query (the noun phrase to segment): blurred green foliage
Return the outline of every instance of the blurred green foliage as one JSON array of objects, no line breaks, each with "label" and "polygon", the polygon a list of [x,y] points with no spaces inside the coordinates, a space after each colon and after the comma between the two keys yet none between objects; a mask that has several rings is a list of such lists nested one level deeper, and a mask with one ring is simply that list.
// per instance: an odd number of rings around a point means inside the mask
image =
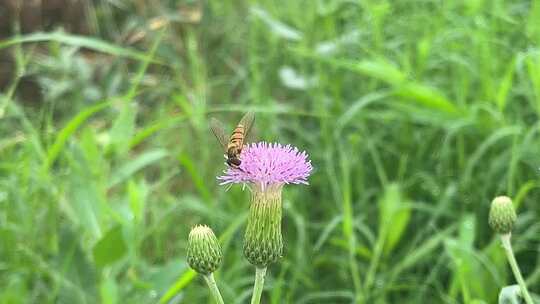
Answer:
[{"label": "blurred green foliage", "polygon": [[[443,1],[421,0],[385,1],[183,1],[90,1],[93,35],[81,36],[60,31],[17,34],[0,42],[0,48],[12,55],[17,66],[11,82],[0,94],[0,303],[210,303],[205,284],[185,265],[188,230],[197,223],[209,224],[219,236],[225,252],[224,265],[215,275],[227,303],[246,303],[251,293],[254,270],[242,257],[241,243],[249,194],[234,186],[228,192],[214,179],[224,168],[222,152],[206,124],[211,115],[229,123],[230,128],[248,108],[256,112],[257,137],[264,140],[290,143],[309,152],[315,169],[308,186],[287,186],[284,192],[285,257],[270,268],[263,303],[494,303],[502,286],[514,284],[502,251],[486,221],[491,198],[503,194],[514,197],[519,216],[513,239],[518,260],[532,291],[540,292],[540,193],[539,189],[540,145],[540,4],[536,1]],[[35,80],[41,89],[29,98],[17,85],[27,76]]]}]

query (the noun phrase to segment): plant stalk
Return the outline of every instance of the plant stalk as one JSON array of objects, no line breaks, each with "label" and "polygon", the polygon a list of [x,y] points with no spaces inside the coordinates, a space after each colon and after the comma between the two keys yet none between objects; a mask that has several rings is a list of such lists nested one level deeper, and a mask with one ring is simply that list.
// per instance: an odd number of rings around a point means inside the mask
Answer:
[{"label": "plant stalk", "polygon": [[224,302],[216,283],[215,279],[214,278],[213,273],[211,273],[207,275],[204,275],[204,278],[216,303],[219,304],[224,304]]},{"label": "plant stalk", "polygon": [[261,268],[257,267],[256,268],[255,280],[253,293],[252,295],[251,304],[259,304],[260,302],[264,284],[264,280],[267,268],[265,267]]},{"label": "plant stalk", "polygon": [[507,258],[512,270],[515,277],[520,287],[522,295],[525,300],[526,304],[534,304],[534,303],[527,289],[526,284],[523,278],[519,268],[513,252],[510,240],[511,236],[511,232],[506,234],[501,234],[500,236],[502,244],[506,254]]}]

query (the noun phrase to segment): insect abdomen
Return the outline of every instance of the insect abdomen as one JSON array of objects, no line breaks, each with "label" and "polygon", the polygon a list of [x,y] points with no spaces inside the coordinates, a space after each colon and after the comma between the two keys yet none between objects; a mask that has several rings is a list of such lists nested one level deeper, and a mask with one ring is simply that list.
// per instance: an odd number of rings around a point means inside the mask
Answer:
[{"label": "insect abdomen", "polygon": [[238,125],[234,130],[230,138],[228,146],[228,150],[232,149],[230,148],[235,148],[239,150],[242,148],[244,139],[244,126],[242,125]]}]

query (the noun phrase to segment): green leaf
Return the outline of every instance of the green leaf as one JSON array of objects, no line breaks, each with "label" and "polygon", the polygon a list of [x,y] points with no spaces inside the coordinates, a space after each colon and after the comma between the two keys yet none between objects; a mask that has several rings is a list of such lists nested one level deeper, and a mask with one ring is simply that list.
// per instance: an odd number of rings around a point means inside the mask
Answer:
[{"label": "green leaf", "polygon": [[209,190],[203,177],[198,169],[194,160],[186,153],[182,153],[178,158],[180,163],[186,170],[190,174],[191,178],[197,189],[206,202],[211,201],[211,195]]},{"label": "green leaf", "polygon": [[131,211],[134,217],[135,222],[138,222],[143,219],[145,203],[148,192],[148,188],[146,184],[142,181],[137,183],[131,179],[128,183],[127,191],[129,196],[129,202]]},{"label": "green leaf", "polygon": [[[392,86],[396,91],[396,95],[429,109],[442,113],[449,114],[454,117],[462,114],[460,109],[444,95],[444,93],[436,88],[418,81],[413,80],[408,78],[406,74],[397,67],[390,61],[382,57],[369,60],[364,60],[336,59],[318,55],[310,50],[296,48],[292,50],[301,56],[308,57],[335,67],[344,69],[362,75],[377,79]],[[408,101],[402,100],[398,100],[402,102],[408,103]]]},{"label": "green leaf", "polygon": [[[537,1],[532,1],[530,6],[528,10],[529,11],[529,15],[527,19],[526,31],[527,35],[531,39],[538,39],[540,36],[540,3]],[[537,41],[539,40],[534,40]]]},{"label": "green leaf", "polygon": [[463,215],[459,223],[458,238],[448,238],[445,244],[447,253],[451,259],[452,263],[454,291],[456,292],[460,291],[464,302],[468,303],[476,299],[484,299],[491,303],[495,300],[497,282],[495,281],[494,272],[495,270],[491,267],[492,263],[487,256],[474,247],[476,235],[476,219],[473,214]]},{"label": "green leaf", "polygon": [[519,285],[509,285],[511,286],[506,286],[502,288],[499,294],[498,303],[501,304],[520,304],[524,303],[520,294],[521,294]]},{"label": "green leaf", "polygon": [[161,304],[166,303],[178,293],[186,287],[197,275],[197,274],[194,270],[190,269],[189,269],[180,276],[175,282],[166,292],[160,299],[159,302]]},{"label": "green leaf", "polygon": [[170,128],[176,125],[187,118],[183,115],[180,115],[169,118],[161,117],[155,122],[151,124],[147,124],[146,126],[142,126],[132,138],[129,144],[130,148],[137,146],[149,137],[160,131],[164,129]]},{"label": "green leaf", "polygon": [[94,246],[93,250],[93,254],[95,262],[98,267],[103,267],[113,263],[123,257],[127,251],[127,247],[122,234],[122,230],[121,226],[117,226],[107,232],[104,237],[100,239],[98,243]]},{"label": "green leaf", "polygon": [[112,276],[109,276],[101,282],[100,291],[101,299],[101,303],[106,304],[114,304],[118,303],[118,286],[116,282]]},{"label": "green leaf", "polygon": [[499,84],[499,87],[497,91],[496,100],[497,105],[500,111],[504,111],[508,100],[508,95],[512,87],[516,62],[515,58],[509,63],[505,72]]},{"label": "green leaf", "polygon": [[267,25],[270,31],[274,34],[279,37],[287,40],[298,41],[302,40],[303,36],[301,32],[287,24],[273,17],[266,11],[260,7],[252,6],[250,12],[251,14],[259,19]]},{"label": "green leaf", "polygon": [[103,212],[104,190],[99,184],[98,178],[89,168],[89,163],[83,150],[80,145],[75,145],[66,154],[68,161],[70,173],[67,177],[68,185],[67,194],[68,200],[65,205],[64,212],[75,224],[79,225],[95,239],[99,239],[102,235],[101,224],[103,222],[105,213]]},{"label": "green leaf", "polygon": [[454,114],[459,113],[458,108],[450,101],[446,98],[442,92],[434,88],[424,84],[417,82],[409,81],[398,87],[397,91],[397,95],[415,101],[419,104],[433,110],[437,110],[446,113]]},{"label": "green leaf", "polygon": [[79,127],[83,123],[93,115],[98,112],[110,106],[110,102],[103,102],[90,107],[78,113],[75,117],[71,119],[68,123],[58,134],[51,148],[47,152],[47,159],[44,165],[44,169],[48,169],[54,162],[64,147],[67,141],[70,137]]},{"label": "green leaf", "polygon": [[397,244],[401,238],[405,230],[410,219],[411,213],[410,202],[405,201],[400,191],[399,185],[392,183],[386,188],[383,196],[379,202],[380,213],[379,214],[379,231],[383,232],[385,238],[384,253],[389,254]]},{"label": "green leaf", "polygon": [[128,162],[113,172],[109,185],[109,187],[112,187],[123,181],[127,179],[131,176],[136,172],[149,165],[161,159],[167,155],[166,151],[161,149],[157,149],[142,154],[136,158]]},{"label": "green leaf", "polygon": [[147,60],[147,54],[113,44],[106,41],[86,36],[73,35],[62,32],[53,32],[51,33],[41,32],[18,36],[0,41],[0,49],[23,43],[38,42],[44,42],[53,41],[68,45],[87,48],[96,51],[122,57],[125,57],[138,60]]},{"label": "green leaf", "polygon": [[30,295],[28,288],[25,283],[22,276],[15,276],[9,279],[5,284],[0,292],[0,303],[25,303],[20,299],[29,299]]},{"label": "green leaf", "polygon": [[119,115],[115,121],[110,131],[110,148],[115,152],[116,156],[124,156],[128,152],[129,148],[129,144],[135,132],[135,122],[137,113],[137,109],[136,104],[132,103],[126,103],[121,106],[123,107]]},{"label": "green leaf", "polygon": [[453,264],[454,282],[460,287],[464,302],[468,302],[472,300],[472,294],[474,289],[481,285],[481,281],[468,279],[476,274],[476,262],[471,255],[474,251],[473,245],[474,239],[475,223],[475,219],[471,214],[461,219],[458,234],[458,238],[450,238],[445,242],[447,253],[451,257]]}]

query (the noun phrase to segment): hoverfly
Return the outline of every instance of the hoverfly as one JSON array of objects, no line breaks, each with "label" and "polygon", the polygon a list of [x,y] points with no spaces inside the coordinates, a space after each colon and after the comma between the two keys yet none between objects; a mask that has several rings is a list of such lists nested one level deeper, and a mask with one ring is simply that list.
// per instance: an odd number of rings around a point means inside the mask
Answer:
[{"label": "hoverfly", "polygon": [[224,132],[223,124],[218,120],[214,118],[211,118],[210,123],[210,127],[212,131],[225,151],[224,158],[225,156],[227,165],[233,168],[239,168],[241,162],[239,157],[245,143],[254,121],[254,112],[247,112],[242,118],[233,131],[228,140]]}]

